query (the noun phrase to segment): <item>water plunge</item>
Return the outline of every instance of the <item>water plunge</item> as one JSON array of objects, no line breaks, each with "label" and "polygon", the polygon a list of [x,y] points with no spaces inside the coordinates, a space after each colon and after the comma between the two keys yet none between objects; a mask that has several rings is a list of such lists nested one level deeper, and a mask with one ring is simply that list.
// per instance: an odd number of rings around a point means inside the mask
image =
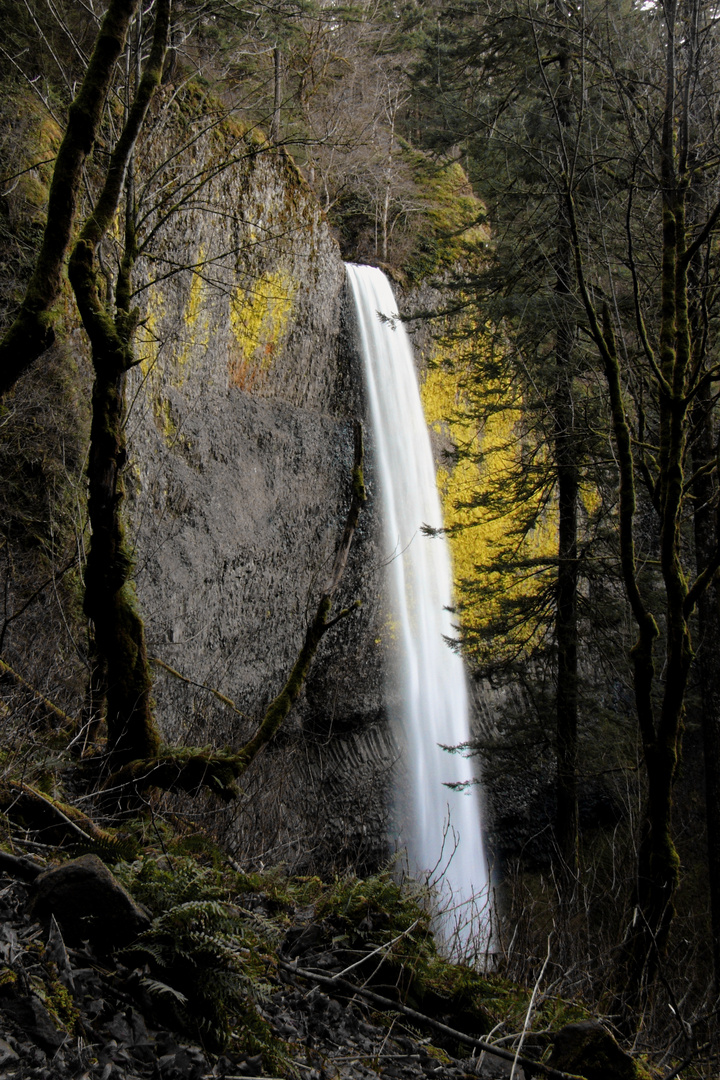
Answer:
[{"label": "water plunge", "polygon": [[[475,785],[459,793],[446,786],[472,779],[472,769],[466,759],[441,748],[465,743],[469,737],[468,699],[463,661],[445,641],[455,635],[448,607],[452,604],[452,579],[448,545],[444,536],[427,537],[421,528],[442,529],[443,522],[430,441],[422,408],[410,341],[400,320],[390,284],[380,269],[350,265],[346,267],[355,303],[373,433],[376,466],[383,507],[383,534],[388,555],[391,613],[398,640],[397,684],[394,695],[407,752],[408,792],[402,809],[408,822],[407,850],[412,871],[417,874],[445,869],[441,885],[455,912],[449,911],[442,928],[449,936],[463,910],[459,906],[475,895],[487,896],[487,876],[480,829],[480,807]],[[460,944],[466,944],[471,927],[460,930]]]}]

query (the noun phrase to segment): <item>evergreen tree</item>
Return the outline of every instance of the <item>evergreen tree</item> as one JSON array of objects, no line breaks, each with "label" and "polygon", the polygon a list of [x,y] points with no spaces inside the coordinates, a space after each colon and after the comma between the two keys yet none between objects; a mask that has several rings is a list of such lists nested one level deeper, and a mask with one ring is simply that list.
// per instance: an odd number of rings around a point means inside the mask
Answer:
[{"label": "evergreen tree", "polygon": [[[557,651],[558,774],[562,790],[562,702],[572,691],[560,686],[564,600],[562,563],[574,564],[572,515],[562,540],[563,471],[569,463],[568,494],[597,453],[597,440],[610,422],[613,459],[591,477],[599,498],[615,505],[609,548],[638,634],[629,655],[638,731],[643,747],[647,797],[630,918],[616,974],[617,1003],[632,1026],[667,946],[679,871],[672,830],[672,791],[677,772],[693,651],[691,621],[696,604],[704,599],[718,567],[717,531],[708,511],[717,502],[715,464],[708,449],[714,443],[714,254],[711,240],[720,212],[714,204],[717,171],[714,117],[716,63],[710,11],[695,3],[669,3],[661,9],[566,7],[553,3],[501,14],[484,25],[465,12],[462,37],[446,34],[443,67],[437,46],[432,59],[446,109],[433,104],[431,136],[448,146],[451,117],[459,117],[455,141],[472,161],[472,178],[488,200],[489,216],[497,225],[487,273],[462,283],[483,316],[508,325],[511,344],[501,366],[505,384],[520,379],[523,410],[536,394],[551,421],[539,440],[552,450],[553,501],[558,513],[558,569],[552,593]],[[713,776],[717,722],[709,715],[705,720],[708,776]],[[695,509],[697,571],[686,521]],[[706,633],[714,606],[710,594],[701,614]],[[567,390],[557,378],[561,371],[572,373]],[[524,343],[521,365],[512,367],[519,343]],[[661,642],[665,653],[661,668],[654,657]],[[695,457],[695,479],[689,479],[690,453]],[[580,410],[580,388],[589,402]],[[564,624],[571,639],[572,616]]]},{"label": "evergreen tree", "polygon": [[[511,660],[505,677],[516,678],[520,663],[538,672],[548,659],[553,665],[556,778],[555,839],[567,897],[573,892],[577,870],[578,680],[580,579],[587,581],[594,535],[589,520],[584,526],[582,561],[579,552],[580,483],[592,484],[598,455],[597,408],[587,376],[587,357],[579,331],[571,242],[559,168],[563,144],[577,124],[573,79],[574,59],[560,14],[552,6],[531,16],[508,8],[481,20],[473,6],[436,15],[418,76],[417,91],[428,145],[464,155],[474,186],[486,203],[493,241],[474,261],[478,269],[457,279],[458,307],[474,310],[473,326],[493,325],[498,342],[489,355],[482,344],[475,350],[468,394],[480,425],[503,412],[511,428],[506,435],[523,443],[510,471],[468,503],[515,520],[493,563],[478,568],[478,579],[468,587],[478,607],[503,574],[522,578],[523,584],[510,588],[490,619],[465,617],[465,640],[487,670],[496,669],[503,655]],[[542,518],[551,517],[557,534],[554,551],[532,542],[532,531]],[[492,585],[482,579],[490,570]]]}]

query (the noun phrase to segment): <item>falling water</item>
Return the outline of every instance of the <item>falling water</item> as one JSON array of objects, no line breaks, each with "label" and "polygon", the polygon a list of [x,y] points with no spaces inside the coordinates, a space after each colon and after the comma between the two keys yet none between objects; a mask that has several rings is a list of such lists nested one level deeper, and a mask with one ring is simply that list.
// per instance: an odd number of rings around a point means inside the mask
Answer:
[{"label": "falling water", "polygon": [[[472,778],[468,760],[441,748],[466,743],[469,737],[468,699],[463,662],[445,641],[455,636],[448,608],[452,601],[452,578],[447,541],[442,535],[429,538],[421,528],[441,529],[443,523],[429,436],[423,413],[410,341],[400,320],[390,284],[380,269],[348,264],[347,270],[355,302],[373,432],[376,465],[384,512],[383,533],[389,556],[390,595],[400,654],[394,698],[399,699],[398,714],[408,755],[408,797],[404,810],[409,823],[408,856],[415,873],[444,870],[441,888],[457,913],[448,915],[443,931],[451,933],[462,904],[474,896],[486,896],[487,884],[477,791],[474,784],[462,792],[446,787]],[[469,931],[467,927],[459,936],[464,944]]]}]

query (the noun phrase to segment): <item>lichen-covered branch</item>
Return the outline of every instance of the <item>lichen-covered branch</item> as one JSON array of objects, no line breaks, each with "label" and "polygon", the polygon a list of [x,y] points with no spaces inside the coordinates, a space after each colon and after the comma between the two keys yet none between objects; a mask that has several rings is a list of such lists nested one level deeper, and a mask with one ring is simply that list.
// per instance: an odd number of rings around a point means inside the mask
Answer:
[{"label": "lichen-covered branch", "polygon": [[158,658],[150,655],[148,659],[150,663],[160,668],[180,681],[192,686],[205,690],[216,698],[238,715],[247,720],[251,719],[246,714],[241,711],[233,701],[216,689],[208,685],[189,678],[183,675],[170,665]]},{"label": "lichen-covered branch", "polygon": [[113,834],[99,827],[88,817],[75,807],[61,802],[25,783],[18,781],[7,781],[0,785],[0,811],[12,820],[20,819],[25,827],[41,833],[44,841],[54,844],[61,844],[67,842],[116,846],[117,842]]},{"label": "lichen-covered branch", "polygon": [[35,713],[43,721],[49,725],[70,730],[75,726],[75,720],[51,702],[12,668],[0,659],[0,685],[7,684],[28,694],[32,700]]}]

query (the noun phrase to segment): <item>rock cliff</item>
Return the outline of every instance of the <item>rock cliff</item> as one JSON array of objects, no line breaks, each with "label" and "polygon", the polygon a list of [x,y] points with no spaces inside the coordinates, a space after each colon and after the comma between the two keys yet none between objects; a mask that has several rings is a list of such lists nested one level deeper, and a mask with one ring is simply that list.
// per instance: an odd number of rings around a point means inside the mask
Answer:
[{"label": "rock cliff", "polygon": [[[172,144],[177,108],[171,100],[159,111],[141,154],[143,174],[162,197],[145,208],[145,232],[153,239],[138,267],[143,321],[138,340],[142,363],[133,376],[128,432],[131,461],[128,506],[135,542],[137,583],[151,654],[189,681],[157,668],[158,719],[166,739],[180,743],[240,743],[287,678],[340,538],[350,498],[353,419],[363,414],[362,378],[352,350],[342,259],[317,205],[291,160],[224,122],[195,124],[179,149]],[[301,703],[288,728],[252,772],[244,798],[220,826],[239,855],[312,867],[351,859],[359,866],[375,863],[384,844],[384,773],[394,754],[383,713],[381,567],[369,467],[370,497],[357,532],[337,606],[359,598],[363,608],[326,635]],[[237,706],[231,709],[202,687],[217,689]]]}]

